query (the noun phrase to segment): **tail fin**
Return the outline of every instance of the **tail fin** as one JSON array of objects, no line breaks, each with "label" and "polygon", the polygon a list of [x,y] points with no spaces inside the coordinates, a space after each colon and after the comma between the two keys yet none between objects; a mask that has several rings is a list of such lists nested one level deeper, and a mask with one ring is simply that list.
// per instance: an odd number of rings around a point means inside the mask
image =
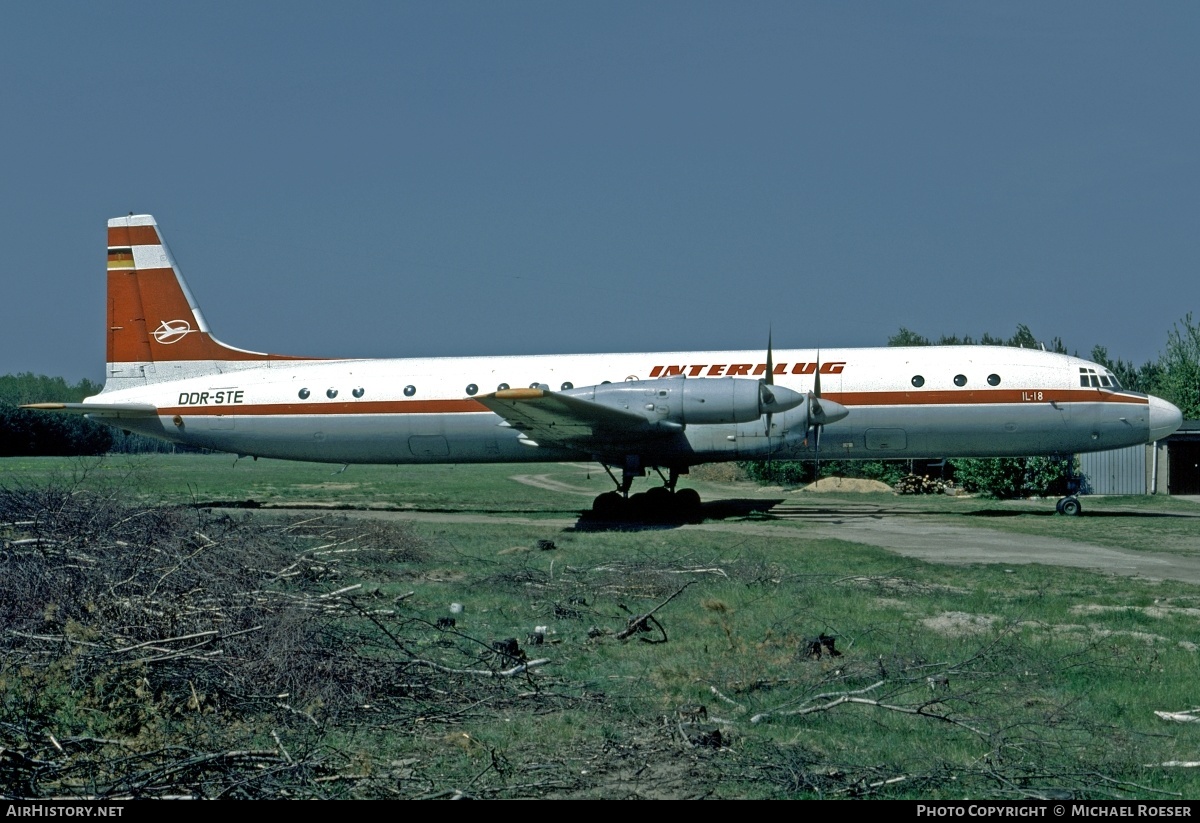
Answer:
[{"label": "tail fin", "polygon": [[218,371],[251,367],[264,361],[301,359],[248,351],[227,346],[213,337],[151,215],[131,215],[108,220],[108,271],[107,390]]}]

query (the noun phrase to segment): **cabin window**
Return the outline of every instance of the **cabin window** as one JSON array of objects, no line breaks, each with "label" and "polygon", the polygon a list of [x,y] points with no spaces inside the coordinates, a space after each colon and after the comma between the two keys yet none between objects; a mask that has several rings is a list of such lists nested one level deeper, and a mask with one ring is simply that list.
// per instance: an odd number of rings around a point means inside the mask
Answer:
[{"label": "cabin window", "polygon": [[925,382],[925,378],[921,375],[916,375],[911,378],[911,383],[914,387],[919,388],[923,386]]},{"label": "cabin window", "polygon": [[338,394],[338,390],[335,388],[329,388],[326,392],[327,397],[330,399],[334,399]]},{"label": "cabin window", "polygon": [[298,395],[300,399],[308,399],[310,395],[310,391],[306,388],[299,389]]},{"label": "cabin window", "polygon": [[478,386],[473,383],[466,386],[466,393],[470,396],[474,396],[478,391]]},{"label": "cabin window", "polygon": [[957,374],[953,379],[954,384],[959,387],[965,386],[967,382],[966,376],[961,374]]},{"label": "cabin window", "polygon": [[561,390],[565,391],[574,388],[573,383],[569,381],[563,382],[561,386]]},{"label": "cabin window", "polygon": [[992,386],[997,386],[1001,383],[1001,379],[999,375],[993,373],[988,376],[987,379],[988,384]]},{"label": "cabin window", "polygon": [[509,384],[505,383],[500,383],[497,387],[497,391],[505,391],[510,389]]},{"label": "cabin window", "polygon": [[365,392],[364,388],[360,387],[356,387],[352,392],[352,393],[355,398],[362,398]]},{"label": "cabin window", "polygon": [[404,388],[403,392],[405,396],[410,397],[414,396],[416,392],[416,387],[413,385],[408,385]]}]

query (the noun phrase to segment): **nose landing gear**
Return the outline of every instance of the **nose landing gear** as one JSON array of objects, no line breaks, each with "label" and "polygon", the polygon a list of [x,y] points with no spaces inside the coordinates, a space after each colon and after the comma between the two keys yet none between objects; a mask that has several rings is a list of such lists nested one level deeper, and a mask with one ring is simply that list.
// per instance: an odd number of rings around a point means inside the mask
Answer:
[{"label": "nose landing gear", "polygon": [[1079,479],[1074,470],[1075,463],[1073,457],[1067,457],[1065,463],[1065,475],[1067,496],[1058,500],[1056,504],[1057,513],[1068,516],[1079,516],[1082,512],[1082,506],[1077,496],[1081,485]]},{"label": "nose landing gear", "polygon": [[1056,506],[1056,511],[1060,514],[1071,516],[1078,516],[1082,511],[1082,505],[1076,496],[1072,495],[1058,500]]}]

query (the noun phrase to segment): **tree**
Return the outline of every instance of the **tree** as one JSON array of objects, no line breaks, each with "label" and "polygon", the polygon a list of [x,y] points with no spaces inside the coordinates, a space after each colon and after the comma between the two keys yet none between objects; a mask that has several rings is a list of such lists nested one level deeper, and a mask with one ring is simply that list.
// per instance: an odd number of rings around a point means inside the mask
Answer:
[{"label": "tree", "polygon": [[910,330],[905,327],[901,327],[898,333],[888,338],[887,345],[891,347],[918,346],[927,346],[932,345],[930,339]]},{"label": "tree", "polygon": [[898,333],[888,338],[887,346],[898,346],[997,345],[1038,349],[1044,347],[1048,350],[1060,353],[1067,353],[1066,347],[1060,337],[1053,337],[1048,346],[1044,346],[1035,336],[1026,324],[1018,324],[1016,331],[1012,337],[1006,339],[994,336],[986,332],[977,340],[968,335],[961,336],[953,335],[943,335],[934,341],[903,326]]},{"label": "tree", "polygon": [[40,402],[77,402],[100,391],[100,386],[86,379],[73,386],[60,377],[51,377],[28,373],[0,376],[0,456],[52,456],[104,454],[108,451],[113,441],[111,429],[78,416],[54,415],[17,409],[20,404]]},{"label": "tree", "polygon": [[1159,360],[1159,371],[1152,386],[1154,393],[1175,404],[1182,412],[1185,419],[1200,419],[1200,326],[1194,321],[1192,313],[1188,313],[1181,323],[1176,323],[1168,334],[1167,347]]}]

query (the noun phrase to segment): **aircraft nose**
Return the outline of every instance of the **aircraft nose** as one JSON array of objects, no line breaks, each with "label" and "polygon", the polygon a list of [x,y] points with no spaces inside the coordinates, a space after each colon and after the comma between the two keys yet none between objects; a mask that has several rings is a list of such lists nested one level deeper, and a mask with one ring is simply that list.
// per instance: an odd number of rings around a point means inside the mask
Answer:
[{"label": "aircraft nose", "polygon": [[1181,410],[1169,402],[1155,396],[1149,396],[1149,441],[1156,441],[1168,436],[1181,427],[1183,418]]}]

